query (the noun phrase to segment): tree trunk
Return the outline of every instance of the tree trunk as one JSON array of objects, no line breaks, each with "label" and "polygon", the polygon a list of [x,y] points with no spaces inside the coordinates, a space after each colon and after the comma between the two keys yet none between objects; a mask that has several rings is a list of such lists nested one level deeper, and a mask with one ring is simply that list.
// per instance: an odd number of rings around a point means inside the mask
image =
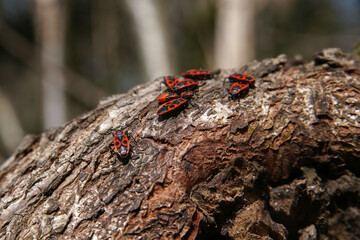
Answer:
[{"label": "tree trunk", "polygon": [[[0,120],[0,143],[2,143],[5,148],[6,153],[9,154],[13,152],[23,137],[24,133],[19,119],[13,106],[5,94],[0,90],[0,113],[1,111]],[[0,156],[0,166],[2,163],[1,154]]]},{"label": "tree trunk", "polygon": [[44,129],[61,125],[66,121],[66,98],[64,90],[65,88],[64,60],[64,25],[65,13],[64,2],[57,0],[36,0],[35,2],[36,32],[40,47],[40,58],[42,73],[41,79],[42,87],[43,119]]},{"label": "tree trunk", "polygon": [[148,81],[154,78],[160,74],[169,74],[172,70],[170,65],[171,61],[168,55],[168,44],[166,40],[166,34],[165,29],[162,25],[159,14],[159,10],[155,0],[128,0],[124,1],[133,20],[133,25],[136,33],[140,56],[146,75],[145,79]]},{"label": "tree trunk", "polygon": [[236,0],[218,0],[217,5],[218,13],[216,19],[215,50],[215,67],[220,68],[233,68],[240,65],[243,65],[251,59],[252,60],[254,56],[254,43],[253,32],[255,28],[254,24],[255,12],[255,1],[249,0],[244,0],[240,1]]},{"label": "tree trunk", "polygon": [[[306,64],[287,60],[286,56],[252,62],[236,71],[250,74],[256,77],[255,87],[240,99],[230,100],[223,86],[224,79],[233,71],[221,69],[213,79],[202,81],[191,103],[181,114],[160,121],[155,113],[158,106],[156,98],[161,92],[162,77],[135,88],[125,94],[115,95],[102,101],[96,109],[79,117],[59,128],[49,130],[39,136],[27,136],[13,155],[0,169],[0,239],[44,239],[54,237],[58,239],[295,239],[321,239],[341,237],[359,238],[360,219],[359,114],[360,69],[353,59],[337,49],[327,49],[317,54],[314,60]],[[113,132],[120,129],[128,132],[132,151],[128,159],[118,158],[113,148]]]}]

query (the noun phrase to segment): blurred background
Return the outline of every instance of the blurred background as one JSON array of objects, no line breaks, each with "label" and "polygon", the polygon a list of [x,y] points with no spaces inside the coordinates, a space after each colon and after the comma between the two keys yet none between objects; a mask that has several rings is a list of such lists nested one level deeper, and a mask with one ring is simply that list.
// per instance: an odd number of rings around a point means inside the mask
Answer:
[{"label": "blurred background", "polygon": [[202,68],[212,70],[219,68],[233,68],[238,67],[252,60],[276,56],[284,52],[290,59],[300,53],[305,60],[310,60],[314,52],[329,47],[338,47],[348,52],[354,51],[360,40],[360,0],[199,0],[195,1],[185,0],[122,0],[1,0],[0,11],[0,162],[9,157],[25,134],[39,134],[48,128],[58,126],[97,106],[99,99],[117,93],[123,93],[134,86],[163,75],[180,74],[190,68]]}]

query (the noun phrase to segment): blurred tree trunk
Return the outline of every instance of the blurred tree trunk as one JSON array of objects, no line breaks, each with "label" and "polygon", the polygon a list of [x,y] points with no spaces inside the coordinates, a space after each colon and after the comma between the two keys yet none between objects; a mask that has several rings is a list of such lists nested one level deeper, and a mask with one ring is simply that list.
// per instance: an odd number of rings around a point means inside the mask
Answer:
[{"label": "blurred tree trunk", "polygon": [[[21,35],[8,25],[1,23],[0,26],[0,41],[2,46],[11,54],[16,58],[26,64],[29,69],[36,74],[40,74],[41,63],[37,62],[40,50]],[[74,98],[86,105],[90,107],[95,107],[97,104],[100,98],[104,97],[106,93],[95,85],[92,82],[65,66],[66,81],[65,88],[66,92]],[[86,91],[82,90],[86,89]]]},{"label": "blurred tree trunk", "polygon": [[[360,190],[360,141],[359,117],[360,67],[351,57],[337,49],[326,49],[316,55],[315,60],[305,64],[297,62],[293,65],[284,55],[259,62],[255,61],[235,70],[256,76],[255,87],[239,99],[233,101],[224,90],[223,82],[233,70],[221,70],[210,80],[202,81],[190,105],[181,114],[162,120],[155,115],[158,104],[156,98],[161,92],[159,88],[162,78],[134,88],[126,94],[116,95],[102,101],[98,107],[58,128],[49,130],[38,136],[27,136],[12,156],[0,169],[0,239],[10,239],[227,239],[336,239],[342,235],[356,240],[359,228],[350,226],[360,226],[359,208]],[[120,129],[126,131],[130,138],[131,152],[128,159],[118,158],[113,148],[113,133]]]},{"label": "blurred tree trunk", "polygon": [[218,12],[216,18],[215,41],[215,68],[232,68],[243,65],[254,57],[254,27],[255,29],[254,20],[254,9],[255,1],[249,0],[217,0],[217,8]]},{"label": "blurred tree trunk", "polygon": [[[17,116],[16,112],[11,103],[6,96],[1,90],[0,93],[0,136],[1,142],[5,147],[7,154],[12,153],[16,148],[20,142],[24,135],[23,129]],[[3,163],[0,161],[0,165]]]},{"label": "blurred tree trunk", "polygon": [[145,71],[147,81],[151,80],[160,75],[164,75],[171,74],[172,70],[171,71],[170,60],[168,54],[168,45],[166,39],[166,34],[162,25],[158,8],[154,0],[126,0],[125,2],[133,19],[133,23],[136,34],[141,58]]},{"label": "blurred tree trunk", "polygon": [[[104,0],[100,1],[94,0],[92,3],[92,14],[91,12],[92,20],[92,46],[95,71],[94,69],[95,79],[101,79],[101,81],[112,80],[113,83],[117,78],[119,70],[119,61],[120,63],[119,54],[120,51],[119,46],[119,37],[123,35],[119,26],[118,9],[118,2],[111,0]],[[106,87],[111,88],[113,84],[108,83]]]},{"label": "blurred tree trunk", "polygon": [[66,1],[56,0],[35,0],[35,9],[34,9],[36,33],[37,38],[40,45],[40,58],[42,90],[43,116],[43,123],[45,129],[63,124],[66,120],[66,97],[64,91],[65,86],[64,63],[64,41],[65,33],[64,29],[65,25],[65,5]]}]

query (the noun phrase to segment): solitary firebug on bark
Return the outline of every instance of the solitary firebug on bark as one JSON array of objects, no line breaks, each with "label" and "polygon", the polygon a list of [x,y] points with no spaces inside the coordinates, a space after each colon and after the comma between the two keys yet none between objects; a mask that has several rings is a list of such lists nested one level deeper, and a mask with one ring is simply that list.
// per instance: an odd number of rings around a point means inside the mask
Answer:
[{"label": "solitary firebug on bark", "polygon": [[236,82],[232,84],[229,90],[229,94],[232,96],[230,97],[234,99],[248,92],[249,84],[239,83],[241,82]]},{"label": "solitary firebug on bark", "polygon": [[234,73],[236,74],[231,74],[229,77],[230,81],[235,82],[241,82],[247,84],[249,84],[250,87],[253,87],[255,82],[255,78],[253,76],[239,73]]},{"label": "solitary firebug on bark", "polygon": [[187,100],[183,98],[179,97],[181,98],[177,98],[164,103],[165,104],[160,105],[158,109],[157,110],[157,115],[161,117],[164,117],[181,110],[182,109],[186,106]]},{"label": "solitary firebug on bark", "polygon": [[182,74],[184,78],[189,78],[196,79],[200,80],[209,79],[212,77],[213,73],[207,70],[199,69],[191,69]]},{"label": "solitary firebug on bark", "polygon": [[125,132],[121,131],[116,131],[114,135],[114,144],[115,150],[119,155],[120,157],[125,158],[128,156],[130,150],[130,146],[128,138]]}]

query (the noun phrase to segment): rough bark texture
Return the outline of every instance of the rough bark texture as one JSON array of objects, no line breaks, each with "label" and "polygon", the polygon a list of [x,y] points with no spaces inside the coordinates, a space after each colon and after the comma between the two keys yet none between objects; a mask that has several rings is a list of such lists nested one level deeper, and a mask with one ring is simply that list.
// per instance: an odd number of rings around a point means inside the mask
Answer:
[{"label": "rough bark texture", "polygon": [[[155,112],[158,106],[156,98],[164,89],[161,85],[162,78],[133,89],[126,94],[116,95],[102,101],[98,108],[79,117],[59,128],[50,130],[39,136],[28,136],[0,170],[0,239],[17,239],[237,239],[360,239],[360,146],[360,117],[360,69],[352,58],[337,49],[326,49],[316,55],[314,60],[306,64],[287,60],[285,55],[259,62],[255,61],[239,69],[219,71],[215,78],[203,82],[183,114],[160,121]],[[256,87],[239,100],[230,100],[223,86],[224,78],[235,70],[256,76]],[[120,129],[127,130],[132,148],[130,159],[120,160],[113,150],[113,132]]]}]

